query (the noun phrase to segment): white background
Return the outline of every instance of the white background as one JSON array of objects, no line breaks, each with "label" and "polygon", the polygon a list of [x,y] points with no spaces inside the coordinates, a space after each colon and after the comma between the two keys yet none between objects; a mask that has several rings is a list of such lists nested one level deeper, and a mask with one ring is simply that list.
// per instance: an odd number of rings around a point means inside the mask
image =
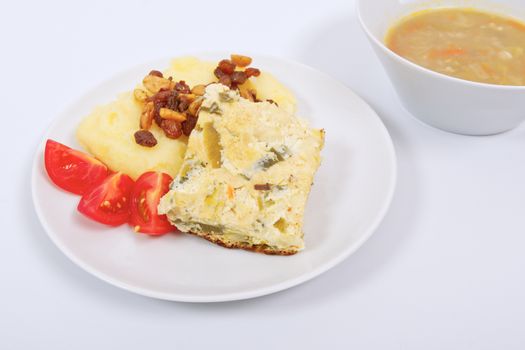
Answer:
[{"label": "white background", "polygon": [[[488,137],[464,137],[445,133],[420,124],[401,108],[393,90],[356,21],[353,1],[208,1],[134,1],[104,2],[13,1],[4,3],[0,12],[1,142],[2,168],[0,255],[0,349],[176,349],[197,348],[228,349],[308,348],[404,349],[525,349],[525,126],[503,135]],[[36,218],[30,198],[30,169],[32,158],[44,131],[57,113],[95,84],[130,66],[153,59],[204,50],[256,52],[294,59],[333,75],[362,96],[378,112],[392,135],[398,156],[399,182],[391,209],[375,235],[355,254],[332,270],[310,282],[287,291],[252,300],[218,304],[185,304],[154,300],[128,293],[96,279],[75,266],[50,242]]]}]

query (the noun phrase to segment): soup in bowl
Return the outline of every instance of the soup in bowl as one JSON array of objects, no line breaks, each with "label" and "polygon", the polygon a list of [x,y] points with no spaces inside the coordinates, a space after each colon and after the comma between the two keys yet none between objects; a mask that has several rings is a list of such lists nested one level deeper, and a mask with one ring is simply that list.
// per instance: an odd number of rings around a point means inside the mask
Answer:
[{"label": "soup in bowl", "polygon": [[508,0],[500,2],[448,0],[431,2],[412,0],[358,0],[358,16],[362,25],[393,84],[402,103],[409,112],[426,123],[447,131],[472,135],[485,135],[498,133],[514,128],[525,119],[525,19],[525,3],[520,0]]},{"label": "soup in bowl", "polygon": [[525,24],[515,19],[471,8],[445,8],[420,11],[404,17],[390,28],[385,38],[386,46],[395,53],[415,63],[432,70],[462,79],[492,84],[525,86]]}]

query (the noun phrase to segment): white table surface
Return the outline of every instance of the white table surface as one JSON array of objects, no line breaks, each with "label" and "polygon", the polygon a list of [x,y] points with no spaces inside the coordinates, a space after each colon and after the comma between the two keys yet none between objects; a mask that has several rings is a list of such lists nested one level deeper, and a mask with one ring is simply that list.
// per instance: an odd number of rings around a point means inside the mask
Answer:
[{"label": "white table surface", "polygon": [[[92,1],[79,4],[63,1],[27,2],[10,1],[0,13],[2,132],[0,153],[5,161],[2,173],[0,256],[0,349],[170,349],[201,348],[224,349],[312,348],[401,349],[525,349],[525,126],[503,135],[488,137],[466,137],[445,133],[423,125],[402,110],[392,88],[355,20],[354,1],[263,1],[258,4],[247,1],[134,1]],[[378,231],[358,252],[332,270],[306,284],[273,295],[246,301],[216,304],[185,304],[148,299],[113,287],[84,272],[65,257],[46,236],[33,211],[30,194],[30,168],[35,150],[46,127],[58,112],[92,86],[127,67],[156,58],[203,50],[258,52],[298,60],[337,77],[375,107],[392,135],[398,156],[399,181],[392,207]]]}]

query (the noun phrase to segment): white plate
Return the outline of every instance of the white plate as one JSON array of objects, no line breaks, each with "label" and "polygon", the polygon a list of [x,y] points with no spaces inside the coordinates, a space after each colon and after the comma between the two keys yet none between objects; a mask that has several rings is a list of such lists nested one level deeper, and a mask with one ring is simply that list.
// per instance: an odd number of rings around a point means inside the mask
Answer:
[{"label": "white plate", "polygon": [[[106,228],[81,216],[76,210],[79,197],[60,190],[51,183],[45,172],[43,161],[44,140],[51,138],[78,149],[74,134],[77,125],[96,105],[108,102],[119,92],[129,90],[150,70],[167,67],[169,60],[163,60],[139,66],[119,74],[96,87],[59,115],[42,142],[34,160],[32,179],[33,200],[38,217],[49,236],[59,249],[84,270],[116,286],[146,296],[176,301],[199,302],[212,302],[245,299],[276,292],[304,282],[328,270],[357,250],[376,229],[386,212],[394,192],[396,175],[395,153],[391,140],[382,122],[369,106],[345,86],[328,76],[299,63],[263,56],[254,56],[254,65],[272,73],[295,93],[299,103],[298,114],[310,120],[312,125],[326,129],[326,144],[322,153],[323,161],[318,173],[308,202],[304,226],[306,250],[289,257],[272,256],[222,248],[192,235],[174,234],[156,238],[134,233],[130,227]],[[226,56],[215,54],[198,55],[198,57],[215,60]]]}]

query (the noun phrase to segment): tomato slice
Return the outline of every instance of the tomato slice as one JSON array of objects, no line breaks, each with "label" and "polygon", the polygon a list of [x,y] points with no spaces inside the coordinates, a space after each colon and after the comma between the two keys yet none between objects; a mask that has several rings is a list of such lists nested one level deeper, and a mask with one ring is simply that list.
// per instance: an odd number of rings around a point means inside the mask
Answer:
[{"label": "tomato slice", "polygon": [[73,193],[82,195],[89,189],[102,182],[108,173],[108,168],[100,161],[89,155],[66,146],[53,140],[47,140],[44,154],[45,160],[45,168],[51,180],[59,187],[65,190]]},{"label": "tomato slice", "polygon": [[78,211],[90,218],[101,223],[112,226],[118,226],[125,223],[129,220],[130,197],[133,188],[134,182],[128,175],[118,172],[110,175],[101,183],[83,195],[77,207]]},{"label": "tomato slice", "polygon": [[175,227],[171,225],[165,215],[158,215],[157,207],[162,196],[168,192],[172,179],[168,174],[156,172],[146,172],[139,177],[136,182],[131,197],[131,211],[130,224],[134,226],[136,231],[152,235],[161,235],[175,230]]}]

